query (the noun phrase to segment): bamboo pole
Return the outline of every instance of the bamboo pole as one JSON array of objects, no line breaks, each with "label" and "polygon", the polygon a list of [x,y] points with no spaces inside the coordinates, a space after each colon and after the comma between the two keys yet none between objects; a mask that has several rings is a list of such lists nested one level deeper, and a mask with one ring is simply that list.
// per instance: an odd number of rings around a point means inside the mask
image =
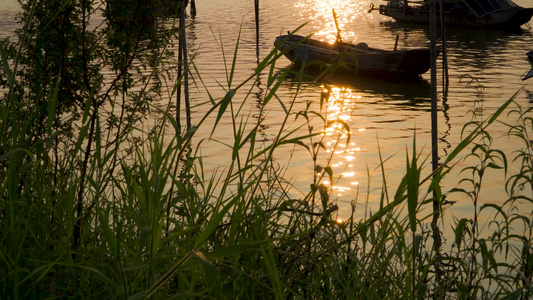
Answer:
[{"label": "bamboo pole", "polygon": [[[432,168],[434,172],[438,169],[438,131],[437,108],[437,83],[436,60],[437,56],[436,43],[436,0],[430,0],[429,4],[430,42],[431,72],[431,129],[432,135],[431,139],[432,143]],[[439,199],[436,198],[436,191],[434,191],[433,210],[433,216],[431,225],[433,233],[434,242],[433,249],[438,252],[441,245],[441,239],[439,230],[437,224],[440,210]]]},{"label": "bamboo pole", "polygon": [[447,89],[449,84],[448,68],[447,59],[447,51],[446,34],[444,16],[444,0],[440,0],[440,20],[442,39],[442,58],[443,78],[443,82],[445,89]]},{"label": "bamboo pole", "polygon": [[256,35],[256,54],[258,58],[259,56],[259,0],[254,0],[255,14]]},{"label": "bamboo pole", "polygon": [[[181,107],[181,88],[182,66],[182,52],[181,33],[180,34],[178,46],[178,74],[177,76],[178,80],[176,96],[176,134],[179,135],[181,134],[181,121],[180,117]],[[181,21],[180,20],[178,27],[179,27],[179,31],[181,32]],[[180,17],[181,19],[181,14]]]},{"label": "bamboo pole", "polygon": [[183,61],[184,79],[184,93],[186,110],[187,122],[187,130],[191,128],[190,104],[189,100],[188,79],[188,61],[187,50],[186,37],[185,14],[185,5],[182,5],[182,9],[180,14],[181,32],[180,30],[181,36],[180,40],[182,44]]},{"label": "bamboo pole", "polygon": [[195,0],[191,0],[191,5],[190,10],[191,18],[195,19],[197,12],[195,2]]},{"label": "bamboo pole", "polygon": [[[179,36],[178,59],[178,78],[181,78],[182,73],[182,66],[183,68],[183,73],[184,95],[186,114],[187,130],[190,129],[191,125],[190,106],[188,88],[188,64],[187,49],[186,38],[185,15],[185,1],[181,1],[179,8],[180,19],[179,22]],[[180,119],[181,105],[181,83],[179,83],[177,90],[176,116],[177,128],[177,134],[181,134],[181,123]]]}]

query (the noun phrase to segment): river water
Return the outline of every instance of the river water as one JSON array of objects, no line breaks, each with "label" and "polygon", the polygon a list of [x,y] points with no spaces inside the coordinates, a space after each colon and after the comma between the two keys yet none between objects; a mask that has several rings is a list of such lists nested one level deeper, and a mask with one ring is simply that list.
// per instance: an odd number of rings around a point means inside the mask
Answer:
[{"label": "river water", "polygon": [[[343,218],[349,213],[352,201],[356,201],[360,216],[366,211],[365,203],[367,195],[370,208],[375,211],[381,190],[381,178],[378,151],[386,160],[385,167],[387,180],[393,192],[405,170],[406,148],[411,154],[413,138],[416,133],[417,152],[421,152],[423,158],[428,156],[431,145],[430,90],[429,73],[422,76],[425,82],[413,84],[357,78],[339,78],[332,84],[337,97],[329,102],[327,114],[337,114],[348,123],[352,132],[350,141],[344,149],[337,148],[330,163],[334,171],[333,196],[341,209],[339,217]],[[449,87],[447,95],[442,93],[442,81],[439,70],[439,108],[438,119],[439,156],[444,157],[460,142],[462,126],[473,118],[469,111],[481,106],[484,112],[477,117],[487,117],[523,86],[523,90],[515,100],[523,107],[533,106],[533,82],[522,82],[521,77],[529,68],[525,53],[533,48],[533,31],[524,25],[521,31],[513,33],[499,31],[448,29],[446,35],[448,49]],[[337,13],[343,40],[356,43],[364,41],[371,46],[392,49],[395,42],[395,36],[399,36],[398,48],[429,47],[429,35],[428,28],[401,26],[376,12],[366,13],[371,2],[379,5],[378,1],[353,1],[315,0],[281,1],[260,1],[259,60],[271,51],[274,38],[307,22],[300,31],[301,35],[314,34],[316,39],[334,41],[336,32],[333,18],[332,9]],[[197,2],[198,14],[189,32],[193,51],[197,51],[196,62],[199,72],[204,74],[209,89],[222,91],[217,82],[225,82],[225,70],[222,62],[220,42],[224,47],[229,65],[240,30],[240,49],[234,82],[238,83],[251,75],[257,63],[253,1],[230,0],[223,3],[207,0]],[[281,162],[290,157],[290,166],[285,178],[307,193],[312,179],[311,157],[305,149],[297,147],[278,152],[277,158]],[[504,189],[504,173],[494,172],[484,179],[482,203],[490,202],[501,203],[506,200]],[[312,109],[319,110],[320,95],[323,87],[310,82],[297,97],[295,111],[303,110],[308,101],[314,103]],[[518,147],[516,142],[505,137],[508,128],[496,123],[489,131],[499,142],[494,146],[509,154]],[[451,210],[458,217],[472,217],[472,203],[455,194],[447,200],[458,201]],[[267,112],[265,124],[271,129],[265,139],[271,138],[281,123],[280,114],[271,105]],[[297,87],[288,80],[278,93],[281,100],[289,104]],[[217,163],[229,154],[218,148],[203,151],[205,157]],[[452,172],[445,184],[448,189],[454,187],[461,177]],[[291,63],[283,57],[278,64],[281,68]],[[266,88],[260,85],[256,91],[259,99]],[[206,95],[200,91],[193,94],[193,98],[200,99]],[[515,1],[522,6],[531,5],[527,0]],[[220,130],[219,140],[224,142],[224,131]],[[425,175],[432,168],[428,160]],[[319,164],[328,165],[325,159],[327,153]],[[440,58],[437,66],[442,65]]]},{"label": "river water", "polygon": [[[337,0],[281,0],[259,1],[260,29],[257,50],[253,0],[197,0],[197,17],[188,20],[188,48],[197,69],[192,76],[201,76],[205,87],[197,80],[190,85],[191,104],[195,105],[209,100],[206,88],[214,98],[222,98],[228,88],[227,76],[238,40],[239,46],[232,88],[252,75],[258,63],[272,50],[275,37],[306,23],[299,33],[303,35],[313,34],[320,40],[333,41],[336,33],[332,9],[337,13],[343,40],[356,43],[365,42],[372,47],[393,49],[397,35],[399,48],[429,47],[429,32],[425,27],[400,26],[390,19],[375,12],[367,13],[370,4],[380,5],[384,1],[372,0],[341,1]],[[359,217],[369,210],[375,211],[379,202],[382,184],[379,153],[385,160],[385,175],[392,195],[405,170],[406,151],[412,152],[413,138],[416,134],[416,150],[424,158],[429,157],[431,130],[429,72],[418,82],[385,81],[365,78],[335,78],[331,83],[333,97],[322,110],[319,104],[323,87],[310,80],[304,83],[295,100],[293,112],[303,111],[310,102],[310,109],[341,119],[349,125],[351,132],[350,141],[343,137],[335,150],[329,143],[318,163],[323,166],[331,166],[334,174],[334,182],[326,182],[333,188],[332,200],[340,206],[339,218],[347,218],[354,203]],[[443,93],[442,78],[439,70],[438,119],[439,154],[442,159],[460,142],[463,125],[472,120],[471,111],[477,107],[483,107],[477,118],[486,118],[522,87],[516,101],[523,107],[533,106],[533,81],[523,83],[520,78],[529,68],[525,54],[529,50],[533,50],[533,31],[524,25],[520,32],[512,32],[461,29],[447,29],[446,35],[448,51],[449,85],[447,93]],[[304,195],[313,179],[312,157],[304,147],[281,147],[275,155],[276,162],[288,168],[283,178],[292,184]],[[233,141],[232,121],[228,118],[222,118],[212,141],[204,141],[201,152],[206,169],[223,168],[229,164],[231,152],[224,144]],[[283,121],[283,109],[279,102],[289,105],[297,92],[296,84],[288,78],[281,86],[276,99],[265,108],[262,138],[266,146],[273,140]],[[262,73],[251,90],[251,96],[245,91],[237,93],[234,100],[253,119],[259,112],[259,107],[267,92],[267,73]],[[505,175],[501,172],[493,172],[484,179],[482,203],[503,203],[506,199],[504,187]],[[14,0],[0,0],[0,37],[9,36],[18,25],[12,21],[18,8]],[[507,128],[497,122],[489,131],[498,140],[495,146],[509,155],[519,146],[516,140],[509,140],[505,135]],[[447,200],[458,201],[450,210],[458,217],[470,217],[472,212],[472,203],[458,195],[451,195]],[[451,173],[445,183],[446,190],[455,187],[461,177],[456,173]],[[208,105],[193,108],[193,125],[208,110]],[[208,138],[212,128],[208,126],[198,132],[200,138]],[[276,67],[285,67],[291,65],[287,59],[281,57]],[[293,129],[300,121],[290,117],[288,127]],[[531,6],[530,0],[516,0],[517,5]],[[425,176],[430,173],[431,165],[428,159],[424,171]],[[440,57],[437,66],[443,66]],[[332,133],[331,141],[338,136]]]}]

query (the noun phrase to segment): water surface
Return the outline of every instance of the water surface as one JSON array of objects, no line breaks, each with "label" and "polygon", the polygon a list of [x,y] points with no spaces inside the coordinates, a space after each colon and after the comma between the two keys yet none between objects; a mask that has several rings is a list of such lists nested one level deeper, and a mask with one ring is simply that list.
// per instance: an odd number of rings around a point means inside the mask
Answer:
[{"label": "water surface", "polygon": [[[311,109],[346,122],[351,129],[350,140],[332,131],[327,150],[320,158],[319,164],[333,167],[335,181],[327,183],[333,188],[332,200],[340,206],[339,218],[344,218],[350,214],[351,203],[356,202],[358,216],[363,216],[369,209],[376,210],[382,185],[379,152],[384,160],[387,179],[392,192],[405,171],[405,151],[412,151],[413,138],[416,134],[416,150],[424,158],[429,156],[431,130],[429,74],[424,74],[419,82],[388,81],[365,78],[336,77],[331,80],[332,98],[320,111],[319,103],[324,87],[309,79],[298,94],[295,82],[287,78],[278,93],[279,100],[287,105],[295,98],[294,112],[304,110],[312,102]],[[198,80],[191,83],[191,101],[193,105],[208,101],[207,89],[214,98],[221,98],[229,88],[235,86],[252,75],[258,63],[272,50],[275,37],[307,24],[298,32],[302,35],[314,34],[315,38],[326,41],[334,41],[336,32],[331,9],[336,10],[344,41],[356,43],[365,42],[372,47],[393,49],[397,35],[399,48],[429,47],[429,32],[425,27],[403,26],[376,12],[367,13],[370,3],[380,4],[384,1],[286,0],[260,1],[260,22],[259,39],[256,38],[254,9],[254,0],[197,0],[197,16],[193,19],[189,18],[187,35],[189,51],[198,71],[192,76],[201,76],[204,85]],[[524,108],[533,105],[533,81],[524,83],[519,79],[529,68],[525,54],[529,50],[533,50],[533,31],[524,25],[522,30],[513,33],[470,29],[447,29],[446,34],[450,83],[447,92],[443,91],[442,78],[439,70],[438,131],[440,157],[444,157],[460,142],[462,126],[473,118],[469,112],[478,107],[483,109],[477,118],[486,118],[523,86],[516,100]],[[279,104],[269,104],[263,115],[258,115],[267,90],[266,83],[267,73],[259,75],[258,83],[247,88],[252,90],[252,97],[245,97],[246,92],[238,93],[234,99],[234,105],[242,105],[251,118],[264,117],[265,121],[261,134],[265,145],[271,142],[283,121],[283,107]],[[277,152],[275,158],[278,163],[288,168],[284,176],[287,181],[292,183],[304,194],[308,192],[313,175],[312,158],[304,147],[284,147]],[[204,142],[201,153],[207,169],[224,168],[229,164],[231,153],[224,143],[232,144],[232,120],[223,118],[213,140]],[[500,203],[506,200],[503,173],[495,172],[485,177],[482,201]],[[0,38],[11,35],[17,24],[13,21],[18,8],[14,0],[0,0]],[[518,146],[517,142],[506,138],[507,127],[496,123],[490,130],[493,137],[497,138],[496,146],[510,155]],[[451,210],[459,216],[470,216],[472,204],[457,194],[447,199],[459,201]],[[228,76],[237,42],[238,52],[232,83],[228,85]],[[208,106],[194,106],[193,123],[208,110]],[[461,177],[454,173],[445,182],[445,188],[453,188]],[[207,126],[199,132],[199,138],[208,138],[211,129]],[[290,62],[282,57],[276,66],[281,68],[289,66]],[[532,5],[526,0],[516,0],[522,6]],[[289,128],[299,125],[292,117]],[[428,174],[431,168],[428,160],[424,174]],[[332,145],[338,137],[340,145],[334,149]],[[319,127],[321,123],[316,120],[313,124]],[[440,57],[437,66],[443,66]]]},{"label": "water surface", "polygon": [[[336,175],[333,197],[341,208],[341,217],[346,216],[352,201],[357,201],[362,214],[366,193],[370,193],[369,203],[377,206],[381,185],[379,166],[379,152],[386,161],[385,166],[388,184],[394,189],[405,170],[405,150],[412,151],[413,138],[416,134],[417,150],[424,157],[429,156],[431,130],[429,74],[424,74],[419,83],[393,82],[363,78],[337,78],[333,83],[334,97],[324,113],[338,112],[349,125],[352,131],[350,142],[344,149],[337,148],[330,163]],[[442,81],[439,70],[439,108],[438,119],[439,155],[444,158],[460,141],[462,127],[473,118],[470,111],[480,106],[483,112],[477,118],[486,118],[523,86],[525,90],[516,99],[524,108],[532,105],[533,82],[519,80],[529,67],[524,54],[533,47],[533,31],[526,26],[517,32],[493,31],[457,28],[446,30],[450,84],[447,92],[443,94]],[[342,32],[343,40],[355,43],[364,42],[374,47],[393,49],[396,35],[400,37],[398,48],[429,47],[429,31],[423,27],[401,26],[387,17],[367,12],[369,5],[379,1],[335,1],[302,0],[298,1],[261,1],[260,8],[259,60],[272,49],[273,38],[308,22],[300,31],[301,35],[312,34],[319,40],[334,41],[336,32],[331,9],[336,11]],[[200,72],[207,76],[208,87],[223,94],[217,82],[224,80],[226,74],[219,44],[223,45],[227,54],[232,53],[240,31],[240,46],[235,82],[243,80],[252,73],[257,63],[253,1],[232,0],[221,5],[216,1],[198,1],[198,14],[189,33],[194,40],[192,47],[196,53],[196,63]],[[282,162],[290,157],[290,167],[286,175],[287,180],[295,183],[303,192],[307,192],[313,173],[310,155],[303,148],[287,149],[276,157]],[[503,173],[495,172],[484,179],[482,202],[502,203],[505,199]],[[307,100],[313,102],[317,110],[323,87],[309,81],[304,92],[298,95],[296,109],[304,109]],[[499,139],[496,146],[509,154],[517,148],[518,143],[503,136],[508,130],[499,123],[490,128],[492,136]],[[279,114],[271,105],[266,117],[266,137],[272,137],[280,123]],[[459,201],[454,207],[455,214],[469,216],[472,204],[457,195],[448,200]],[[224,149],[215,147],[202,152],[215,163],[228,156]],[[283,101],[290,102],[297,86],[288,80],[279,94]],[[446,182],[446,188],[454,187],[460,178],[452,173]],[[199,101],[206,97],[200,89],[193,97]],[[279,63],[280,68],[291,63],[284,58]],[[257,92],[260,99],[265,87],[258,86]],[[528,1],[515,1],[525,7]],[[430,169],[429,161],[426,165],[426,175]],[[369,172],[372,179],[368,190]],[[437,65],[443,66],[440,57]],[[228,138],[232,135],[228,129]]]}]

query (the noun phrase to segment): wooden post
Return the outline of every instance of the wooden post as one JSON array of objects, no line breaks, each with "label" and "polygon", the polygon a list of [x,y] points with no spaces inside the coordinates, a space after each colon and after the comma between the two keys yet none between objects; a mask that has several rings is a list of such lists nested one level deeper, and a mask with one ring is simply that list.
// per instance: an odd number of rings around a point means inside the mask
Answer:
[{"label": "wooden post", "polygon": [[447,56],[446,32],[445,30],[444,11],[444,0],[440,0],[440,20],[442,39],[442,54],[443,76],[443,84],[445,87],[447,90],[449,83],[448,71]]},{"label": "wooden post", "polygon": [[259,56],[259,0],[254,0],[255,14],[256,35],[256,54],[258,58]]},{"label": "wooden post", "polygon": [[[182,74],[182,66],[183,68],[183,77],[185,104],[187,120],[187,129],[191,128],[190,111],[190,106],[188,90],[188,62],[187,53],[185,19],[185,1],[181,1],[179,8],[180,19],[179,22],[179,36],[178,59],[178,81]],[[180,120],[181,102],[181,84],[178,84],[177,91],[176,116],[177,128],[176,127],[177,134],[181,134],[181,124]]]},{"label": "wooden post", "polygon": [[[180,118],[181,106],[181,82],[180,82],[182,75],[182,54],[181,31],[181,22],[180,20],[178,28],[179,27],[180,34],[178,48],[178,72],[177,76],[178,80],[176,95],[176,129],[176,133],[177,135],[181,135],[181,122]],[[181,14],[180,17],[181,19]]]},{"label": "wooden post", "polygon": [[191,128],[190,106],[188,88],[188,61],[187,50],[186,37],[185,14],[185,2],[183,2],[180,15],[180,25],[181,29],[180,32],[181,34],[180,41],[182,44],[183,60],[184,82],[184,93],[186,110],[187,122],[187,130]]},{"label": "wooden post", "polygon": [[[436,45],[436,0],[429,0],[430,44],[431,70],[431,125],[432,139],[431,137],[432,145],[432,167],[433,171],[437,171],[439,158],[438,153],[438,131],[437,108],[437,83],[436,60],[437,56]],[[432,227],[434,243],[433,247],[435,251],[439,251],[441,244],[441,239],[439,230],[437,224],[440,210],[439,199],[436,199],[436,191],[434,191],[433,210],[433,216],[431,226]]]},{"label": "wooden post", "polygon": [[196,10],[195,0],[191,0],[191,4],[189,5],[191,5],[190,10],[191,18],[193,18],[194,19],[196,15],[197,11]]}]

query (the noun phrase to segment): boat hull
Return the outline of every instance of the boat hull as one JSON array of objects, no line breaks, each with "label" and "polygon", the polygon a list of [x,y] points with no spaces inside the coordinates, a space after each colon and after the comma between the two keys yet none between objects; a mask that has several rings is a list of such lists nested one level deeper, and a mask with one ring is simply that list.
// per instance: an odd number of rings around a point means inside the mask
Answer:
[{"label": "boat hull", "polygon": [[[477,17],[472,14],[459,12],[453,13],[444,14],[444,22],[446,26],[461,27],[489,28],[507,30],[516,30],[530,21],[533,15],[533,8],[513,7],[503,11],[493,12],[484,16]],[[380,5],[379,9],[379,13],[390,17],[399,22],[429,25],[429,10],[425,7],[409,7],[405,9],[401,7],[392,7],[388,5]],[[437,23],[440,23],[440,17],[437,17]]]},{"label": "boat hull", "polygon": [[309,39],[295,35],[285,35],[276,38],[275,44],[284,55],[295,64],[305,64],[311,66],[319,67],[327,64],[335,67],[336,71],[350,72],[354,75],[373,76],[377,77],[406,76],[413,77],[418,76],[428,71],[430,67],[430,51],[426,48],[392,51],[370,48],[366,50],[362,50],[355,48],[358,46],[345,43],[341,45],[332,45],[327,43]]}]

